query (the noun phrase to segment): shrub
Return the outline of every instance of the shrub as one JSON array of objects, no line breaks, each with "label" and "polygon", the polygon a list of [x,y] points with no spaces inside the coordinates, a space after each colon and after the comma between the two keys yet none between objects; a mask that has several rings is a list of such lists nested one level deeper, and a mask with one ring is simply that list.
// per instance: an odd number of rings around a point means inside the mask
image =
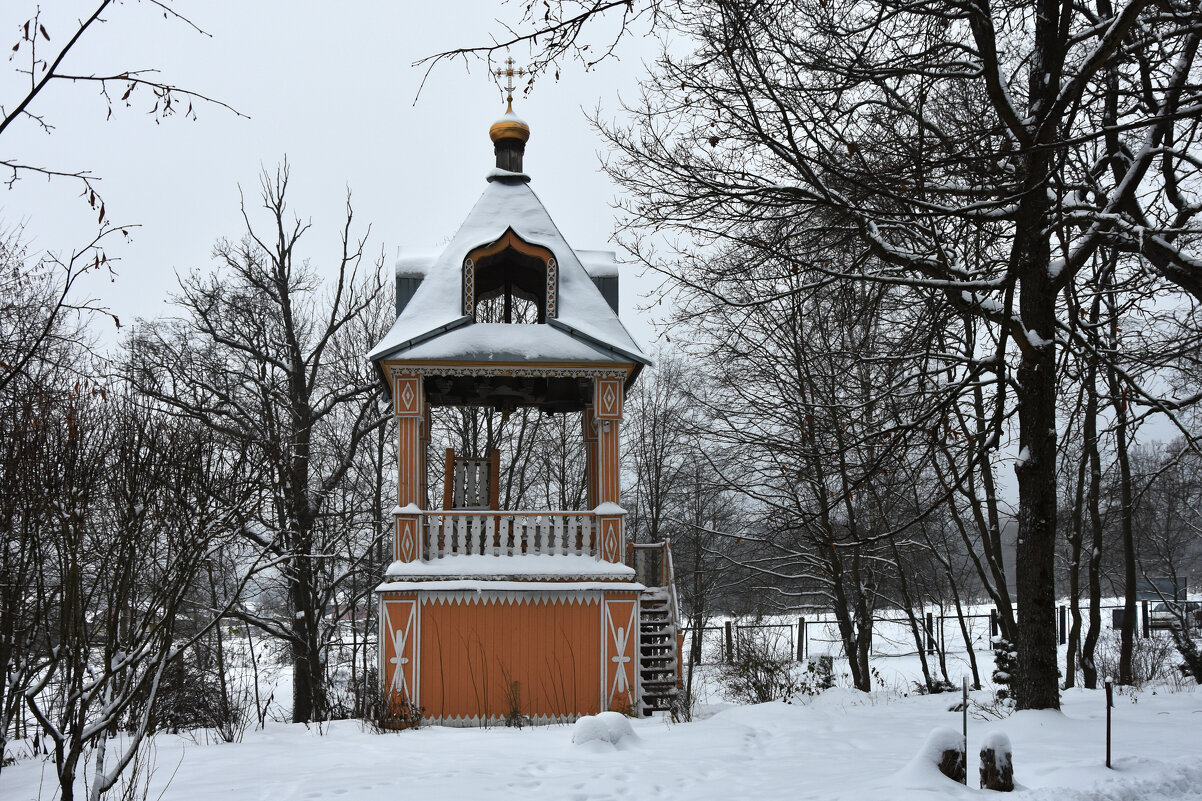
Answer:
[{"label": "shrub", "polygon": [[[375,733],[413,728],[420,726],[424,716],[424,707],[415,707],[406,699],[395,694],[384,692],[378,681],[369,681],[365,679],[364,691],[365,695],[364,705],[368,713],[363,720],[369,730]],[[371,678],[375,677],[374,668],[371,672]]]},{"label": "shrub", "polygon": [[789,649],[780,647],[779,638],[760,630],[741,631],[733,662],[720,664],[718,678],[729,699],[742,703],[763,703],[779,699],[789,704],[796,698],[815,695],[823,690],[834,686],[833,659],[829,656],[821,656],[804,667],[793,659]]},{"label": "shrub", "polygon": [[[1133,641],[1132,664],[1132,685],[1138,687],[1149,681],[1166,677],[1170,671],[1174,670],[1177,662],[1176,650],[1171,639],[1161,636],[1153,636],[1148,638],[1138,637]],[[1119,632],[1112,631],[1100,637],[1095,650],[1095,662],[1100,676],[1118,677],[1121,648],[1121,636]]]}]

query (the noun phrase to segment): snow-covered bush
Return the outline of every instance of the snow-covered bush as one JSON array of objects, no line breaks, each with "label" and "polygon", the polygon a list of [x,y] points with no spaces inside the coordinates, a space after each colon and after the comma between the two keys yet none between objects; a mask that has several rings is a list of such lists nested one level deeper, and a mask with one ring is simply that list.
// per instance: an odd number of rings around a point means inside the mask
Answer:
[{"label": "snow-covered bush", "polygon": [[1183,675],[1191,676],[1197,684],[1202,684],[1202,650],[1199,646],[1197,641],[1188,630],[1172,629],[1170,633],[1178,652],[1183,660],[1179,667]]},{"label": "snow-covered bush", "polygon": [[998,635],[993,640],[995,668],[991,676],[991,680],[995,686],[995,695],[1000,702],[1011,698],[1011,683],[1017,661],[1017,652],[1014,645]]},{"label": "snow-covered bush", "polygon": [[572,744],[581,745],[594,742],[611,744],[617,746],[624,740],[637,738],[627,717],[618,712],[609,711],[593,716],[585,716],[576,721],[572,730]]},{"label": "snow-covered bush", "polygon": [[912,682],[914,693],[918,695],[937,694],[959,692],[961,688],[948,680],[944,679],[932,679],[929,683],[922,681],[916,681]]}]

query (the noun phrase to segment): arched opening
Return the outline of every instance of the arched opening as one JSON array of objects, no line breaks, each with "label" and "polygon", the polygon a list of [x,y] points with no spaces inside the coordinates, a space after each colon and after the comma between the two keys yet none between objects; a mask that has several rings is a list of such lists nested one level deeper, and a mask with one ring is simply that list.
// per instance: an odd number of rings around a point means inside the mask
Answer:
[{"label": "arched opening", "polygon": [[545,323],[548,317],[556,317],[557,276],[554,255],[545,248],[525,242],[508,228],[499,240],[468,253],[464,266],[465,313],[469,308],[476,322],[531,323]]}]

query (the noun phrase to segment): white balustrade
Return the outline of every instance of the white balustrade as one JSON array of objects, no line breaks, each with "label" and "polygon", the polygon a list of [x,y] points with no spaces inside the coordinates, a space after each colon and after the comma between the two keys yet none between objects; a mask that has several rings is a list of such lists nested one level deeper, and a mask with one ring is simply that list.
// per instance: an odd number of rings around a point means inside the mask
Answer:
[{"label": "white balustrade", "polygon": [[423,511],[424,552],[428,561],[458,555],[510,556],[528,554],[600,556],[592,512],[455,511]]}]

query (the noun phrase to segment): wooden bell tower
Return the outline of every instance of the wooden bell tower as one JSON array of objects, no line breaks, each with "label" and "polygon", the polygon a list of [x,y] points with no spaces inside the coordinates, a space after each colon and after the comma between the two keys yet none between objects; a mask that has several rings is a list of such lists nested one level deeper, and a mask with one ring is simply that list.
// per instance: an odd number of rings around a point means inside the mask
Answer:
[{"label": "wooden bell tower", "polygon": [[[532,722],[565,721],[611,708],[636,713],[665,708],[675,692],[679,669],[675,598],[669,553],[659,544],[664,570],[635,572],[647,547],[628,547],[621,505],[620,437],[625,393],[648,361],[617,316],[617,271],[612,254],[573,250],[561,235],[522,173],[522,155],[531,130],[510,108],[489,130],[497,160],[484,192],[449,245],[424,259],[404,256],[398,267],[397,322],[370,354],[392,394],[398,427],[399,466],[393,561],[377,591],[380,608],[380,675],[398,726],[422,720],[452,725],[479,725],[517,714]],[[520,407],[580,416],[587,452],[587,509],[501,510],[499,502],[500,454],[446,454],[440,507],[431,507],[427,483],[430,409],[442,406],[484,406],[507,412]],[[501,309],[500,322],[489,322],[479,312],[486,301]]]}]

